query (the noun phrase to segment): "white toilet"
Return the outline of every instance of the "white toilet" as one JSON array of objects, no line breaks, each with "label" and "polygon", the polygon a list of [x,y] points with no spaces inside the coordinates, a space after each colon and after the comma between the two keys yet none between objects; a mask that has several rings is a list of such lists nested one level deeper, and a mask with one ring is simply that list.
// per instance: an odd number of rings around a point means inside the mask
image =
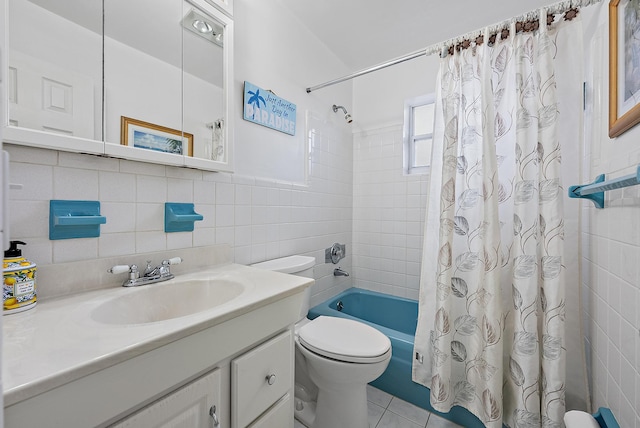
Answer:
[{"label": "white toilet", "polygon": [[[306,318],[309,308],[311,291],[308,287],[301,312],[300,320],[295,326],[296,355],[295,360],[295,417],[310,428],[368,428],[366,385],[381,375],[387,367],[391,357],[391,344],[389,338],[377,330],[361,322],[341,318],[320,316],[312,321]],[[314,258],[305,256],[291,256],[251,265],[254,267],[313,278]]]}]

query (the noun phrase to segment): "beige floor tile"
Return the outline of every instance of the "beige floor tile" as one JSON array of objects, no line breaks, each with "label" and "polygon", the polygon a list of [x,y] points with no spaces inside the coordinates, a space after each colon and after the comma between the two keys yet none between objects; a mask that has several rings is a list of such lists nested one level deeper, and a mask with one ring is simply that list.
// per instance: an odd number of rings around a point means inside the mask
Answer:
[{"label": "beige floor tile", "polygon": [[377,405],[386,409],[389,405],[393,397],[393,396],[383,391],[369,385],[367,385],[367,396],[369,401]]},{"label": "beige floor tile", "polygon": [[394,396],[393,398],[387,409],[387,410],[397,414],[418,424],[422,426],[425,426],[429,417],[430,413],[426,410],[400,399]]},{"label": "beige floor tile", "polygon": [[392,412],[386,411],[383,415],[381,419],[376,428],[424,428],[424,425],[419,425]]},{"label": "beige floor tile", "polygon": [[377,405],[371,402],[368,402],[368,420],[370,428],[375,428],[380,420],[385,410],[384,408]]}]

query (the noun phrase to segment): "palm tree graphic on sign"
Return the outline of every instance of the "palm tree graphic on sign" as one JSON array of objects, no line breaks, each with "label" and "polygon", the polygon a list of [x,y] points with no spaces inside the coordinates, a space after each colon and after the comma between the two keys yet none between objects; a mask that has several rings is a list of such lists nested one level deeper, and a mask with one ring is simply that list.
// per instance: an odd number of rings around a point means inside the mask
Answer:
[{"label": "palm tree graphic on sign", "polygon": [[260,108],[260,102],[262,102],[266,108],[266,102],[263,97],[259,95],[259,88],[258,90],[257,88],[255,93],[252,91],[248,91],[248,94],[251,95],[251,96],[247,102],[247,104],[254,104],[255,106],[253,110],[252,120],[253,119],[255,119],[255,110]]}]

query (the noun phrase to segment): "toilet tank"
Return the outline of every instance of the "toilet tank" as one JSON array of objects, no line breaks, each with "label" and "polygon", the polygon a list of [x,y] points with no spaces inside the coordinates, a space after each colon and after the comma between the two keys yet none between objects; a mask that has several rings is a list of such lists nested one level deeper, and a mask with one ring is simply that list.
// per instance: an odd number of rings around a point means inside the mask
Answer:
[{"label": "toilet tank", "polygon": [[[315,263],[315,257],[296,255],[285,257],[274,259],[250,265],[253,266],[252,267],[300,276],[308,278],[314,279],[313,270]],[[299,319],[305,318],[310,307],[311,293],[311,287],[307,287],[304,292],[304,298]]]},{"label": "toilet tank", "polygon": [[313,278],[313,268],[315,264],[315,257],[297,255],[274,259],[250,265],[253,267],[285,273],[287,273],[309,278]]}]

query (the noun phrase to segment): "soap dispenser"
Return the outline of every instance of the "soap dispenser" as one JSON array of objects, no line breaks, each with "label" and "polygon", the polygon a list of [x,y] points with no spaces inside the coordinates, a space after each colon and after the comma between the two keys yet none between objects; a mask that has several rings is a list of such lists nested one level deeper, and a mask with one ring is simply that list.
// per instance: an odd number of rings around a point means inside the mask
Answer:
[{"label": "soap dispenser", "polygon": [[18,245],[26,245],[26,243],[21,241],[10,241],[10,248],[4,252],[3,271],[3,315],[19,312],[30,309],[36,305],[36,264],[24,258]]}]

